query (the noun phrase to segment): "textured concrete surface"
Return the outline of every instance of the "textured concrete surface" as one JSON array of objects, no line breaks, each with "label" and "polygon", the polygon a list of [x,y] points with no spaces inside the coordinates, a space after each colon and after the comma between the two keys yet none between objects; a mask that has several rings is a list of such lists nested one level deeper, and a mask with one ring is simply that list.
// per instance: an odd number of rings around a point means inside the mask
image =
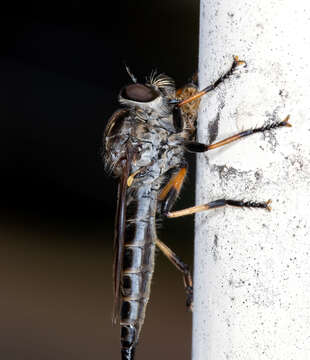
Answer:
[{"label": "textured concrete surface", "polygon": [[198,214],[196,220],[194,319],[193,332],[193,360],[261,360],[270,359],[274,360],[291,359],[306,360],[310,358],[310,260],[310,225],[309,218],[310,196],[310,155],[309,56],[310,40],[307,29],[310,24],[310,6],[308,2],[295,3],[290,1],[220,1],[202,0],[201,5],[200,53],[199,79],[201,88],[213,82],[230,66],[234,54],[247,61],[247,67],[239,70],[215,91],[205,96],[201,104],[199,124],[199,141],[206,143],[218,141],[246,129],[256,127],[283,119],[290,113],[293,127],[274,130],[261,134],[256,134],[224,147],[198,156],[197,177],[197,204],[223,198],[263,201],[272,199],[272,212],[257,209],[222,208]]}]

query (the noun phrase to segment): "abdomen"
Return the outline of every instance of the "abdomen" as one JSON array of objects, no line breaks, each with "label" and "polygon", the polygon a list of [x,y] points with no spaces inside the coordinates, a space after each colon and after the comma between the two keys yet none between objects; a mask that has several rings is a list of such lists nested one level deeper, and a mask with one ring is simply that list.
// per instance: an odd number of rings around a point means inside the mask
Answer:
[{"label": "abdomen", "polygon": [[[122,353],[129,353],[133,351],[138,341],[141,328],[144,322],[146,308],[150,295],[150,288],[154,267],[155,244],[156,238],[155,218],[157,201],[157,192],[151,190],[149,185],[138,189],[134,200],[129,206],[128,211],[133,213],[128,215],[127,214],[125,237],[123,265],[123,270],[121,280],[121,311],[120,316]],[[130,355],[123,357],[123,359],[131,359]]]}]

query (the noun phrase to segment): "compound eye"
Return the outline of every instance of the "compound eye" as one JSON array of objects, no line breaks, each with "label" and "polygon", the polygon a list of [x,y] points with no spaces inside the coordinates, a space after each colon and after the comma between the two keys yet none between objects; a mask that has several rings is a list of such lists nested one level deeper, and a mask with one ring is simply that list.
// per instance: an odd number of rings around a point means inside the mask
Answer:
[{"label": "compound eye", "polygon": [[123,98],[134,101],[141,102],[149,102],[157,98],[159,94],[153,89],[144,85],[140,84],[136,83],[138,84],[132,84],[127,86],[122,90],[121,95]]}]

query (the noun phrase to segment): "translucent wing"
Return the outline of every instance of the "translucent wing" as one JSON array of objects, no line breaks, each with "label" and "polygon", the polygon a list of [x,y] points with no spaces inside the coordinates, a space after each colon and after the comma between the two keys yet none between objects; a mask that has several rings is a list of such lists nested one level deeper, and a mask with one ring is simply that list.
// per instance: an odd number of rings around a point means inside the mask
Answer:
[{"label": "translucent wing", "polygon": [[115,224],[114,245],[114,257],[113,272],[114,294],[114,298],[113,315],[112,320],[115,325],[118,321],[120,312],[120,284],[123,266],[124,240],[125,235],[126,219],[126,203],[127,185],[127,181],[130,171],[131,165],[132,155],[129,149],[127,149],[125,157],[121,160],[123,165],[122,169],[123,169],[120,179],[118,189],[117,207],[116,214]]}]

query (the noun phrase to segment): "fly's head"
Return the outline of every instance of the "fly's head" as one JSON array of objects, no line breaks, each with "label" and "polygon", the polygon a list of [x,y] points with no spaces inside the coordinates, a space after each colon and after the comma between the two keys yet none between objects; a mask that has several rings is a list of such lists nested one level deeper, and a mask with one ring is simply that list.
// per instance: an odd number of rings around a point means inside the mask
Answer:
[{"label": "fly's head", "polygon": [[175,85],[173,79],[163,74],[157,75],[153,73],[144,84],[135,81],[133,84],[128,85],[121,89],[119,96],[119,102],[126,107],[135,110],[139,113],[143,112],[147,115],[154,114],[157,118],[166,116],[172,113],[173,106],[170,104],[170,100],[175,98]]}]

